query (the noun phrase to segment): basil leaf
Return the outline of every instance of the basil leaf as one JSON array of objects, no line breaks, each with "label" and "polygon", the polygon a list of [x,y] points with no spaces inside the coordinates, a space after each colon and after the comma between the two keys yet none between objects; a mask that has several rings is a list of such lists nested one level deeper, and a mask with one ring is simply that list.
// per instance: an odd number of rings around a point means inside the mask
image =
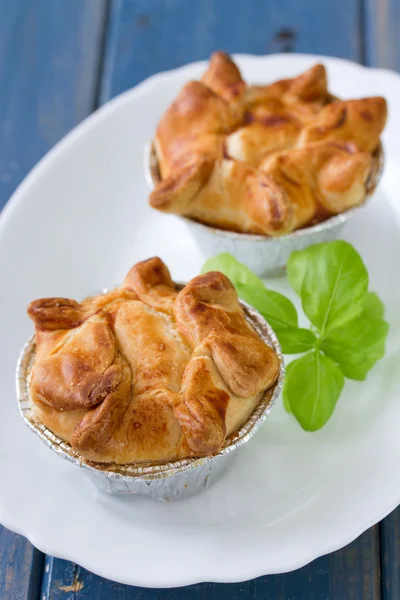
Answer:
[{"label": "basil leaf", "polygon": [[257,287],[249,286],[233,282],[240,297],[251,305],[262,314],[274,330],[282,329],[286,327],[291,327],[296,328],[298,321],[297,312],[295,307],[289,299],[279,293],[265,288],[261,289]]},{"label": "basil leaf", "polygon": [[287,327],[283,329],[274,329],[281,345],[283,353],[288,354],[293,354],[302,353],[314,348],[318,340],[312,331],[302,328]]},{"label": "basil leaf", "polygon": [[[284,409],[285,409],[287,413],[292,414],[292,410],[290,404],[286,385],[284,385],[282,393],[283,403]],[[290,374],[292,367],[292,365],[297,361],[292,361],[292,362],[287,365],[286,364],[285,373],[285,381]]]},{"label": "basil leaf", "polygon": [[222,253],[206,261],[202,269],[202,273],[212,270],[220,271],[227,276],[235,287],[240,297],[259,311],[268,322],[274,330],[289,327],[297,327],[298,318],[296,309],[290,300],[278,292],[266,289],[261,279],[257,277],[254,273],[228,253]]},{"label": "basil leaf", "polygon": [[205,261],[200,273],[205,273],[211,271],[217,271],[221,272],[229,278],[234,285],[238,284],[242,284],[265,289],[265,287],[261,279],[256,275],[247,267],[234,258],[230,253],[221,253]]},{"label": "basil leaf", "polygon": [[342,372],[332,359],[317,350],[309,353],[291,362],[286,372],[284,394],[292,412],[305,431],[315,431],[324,426],[331,416],[344,385],[344,378]]},{"label": "basil leaf", "polygon": [[383,318],[384,314],[384,305],[375,292],[368,292],[364,306],[360,317],[365,318],[379,319]]},{"label": "basil leaf", "polygon": [[382,319],[370,319],[361,317],[348,323],[344,326],[331,331],[329,335],[321,342],[321,349],[329,356],[336,361],[344,375],[350,379],[361,380],[365,380],[368,372],[373,367],[376,362],[384,356],[385,350],[385,344],[389,328],[388,324]]},{"label": "basil leaf", "polygon": [[300,296],[303,283],[308,268],[310,257],[313,252],[317,251],[323,243],[315,244],[303,250],[292,252],[287,263],[287,274],[289,282],[296,293]]},{"label": "basil leaf", "polygon": [[365,303],[368,287],[368,273],[362,259],[353,247],[345,241],[338,240],[320,245],[308,254],[308,265],[301,288],[301,294],[303,310],[310,320],[321,332],[321,336],[334,329],[359,316]]}]

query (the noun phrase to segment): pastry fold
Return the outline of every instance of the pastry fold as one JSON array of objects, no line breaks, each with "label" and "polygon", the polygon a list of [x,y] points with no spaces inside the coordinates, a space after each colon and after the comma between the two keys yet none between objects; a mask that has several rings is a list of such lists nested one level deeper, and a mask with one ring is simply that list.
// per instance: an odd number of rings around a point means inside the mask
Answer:
[{"label": "pastry fold", "polygon": [[209,455],[219,450],[227,437],[246,422],[266,390],[275,383],[279,369],[279,359],[246,321],[235,290],[227,278],[220,273],[210,273],[194,278],[180,292],[176,289],[166,266],[158,257],[137,264],[129,272],[122,286],[107,294],[88,298],[82,303],[60,298],[38,300],[29,304],[28,313],[36,326],[36,357],[29,384],[32,410],[35,418],[69,443],[88,461],[123,464],[162,462],[188,457]]},{"label": "pastry fold", "polygon": [[318,222],[360,204],[370,190],[368,183],[377,169],[375,155],[387,117],[386,101],[380,97],[339,101],[328,92],[326,68],[319,63],[297,77],[284,79],[262,86],[246,84],[233,60],[224,52],[217,52],[211,58],[210,63],[201,80],[188,83],[162,117],[157,129],[154,144],[161,180],[149,197],[151,206],[161,211],[179,214],[213,227],[238,232],[278,236]]}]

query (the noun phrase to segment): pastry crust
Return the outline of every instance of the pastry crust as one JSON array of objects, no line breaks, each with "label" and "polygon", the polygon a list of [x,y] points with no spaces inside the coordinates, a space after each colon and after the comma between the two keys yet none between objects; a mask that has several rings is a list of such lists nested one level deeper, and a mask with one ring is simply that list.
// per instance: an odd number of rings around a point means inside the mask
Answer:
[{"label": "pastry crust", "polygon": [[160,120],[154,143],[161,180],[149,197],[150,204],[158,210],[179,214],[217,228],[240,232],[276,236],[313,224],[361,203],[369,190],[367,182],[374,170],[373,154],[377,148],[387,117],[386,101],[380,97],[338,101],[328,91],[326,70],[320,63],[295,78],[280,80],[265,86],[246,85],[231,57],[218,51],[212,56],[208,67],[200,82],[189,82]]},{"label": "pastry crust", "polygon": [[246,89],[246,85],[241,75],[240,71],[229,55],[223,52],[219,51],[212,55],[208,68],[202,78],[202,82],[213,91],[228,102],[241,102]]},{"label": "pastry crust", "polygon": [[372,158],[369,152],[359,152],[354,144],[327,142],[321,142],[283,152],[276,153],[266,159],[261,163],[259,168],[269,176],[277,188],[284,193],[285,201],[293,210],[294,228],[282,219],[281,228],[276,234],[287,233],[293,228],[298,229],[311,222],[316,222],[322,217],[339,213],[361,203],[365,196],[365,189],[372,166]]},{"label": "pastry crust", "polygon": [[194,157],[207,157],[214,160],[223,154],[223,134],[231,130],[235,124],[229,104],[204,84],[197,81],[192,81],[185,85],[176,99],[168,109],[159,124],[156,141],[156,145],[160,172],[163,179],[168,178],[173,171],[181,168],[192,161]]},{"label": "pastry crust", "polygon": [[273,350],[265,344],[246,321],[235,290],[227,278],[220,273],[208,273],[195,278],[178,292],[164,263],[157,257],[137,264],[129,272],[123,285],[109,294],[91,297],[81,303],[59,298],[38,300],[29,304],[28,313],[36,326],[36,357],[30,380],[30,398],[35,418],[69,443],[88,461],[123,464],[161,462],[187,457],[208,455],[219,450],[227,437],[246,422],[264,393],[278,378],[279,360]]},{"label": "pastry crust", "polygon": [[352,141],[360,151],[373,152],[377,146],[387,118],[387,108],[386,101],[381,97],[373,97],[356,100],[336,101],[324,107],[318,115],[303,130],[299,138],[298,145],[305,146],[311,142],[320,141]]}]

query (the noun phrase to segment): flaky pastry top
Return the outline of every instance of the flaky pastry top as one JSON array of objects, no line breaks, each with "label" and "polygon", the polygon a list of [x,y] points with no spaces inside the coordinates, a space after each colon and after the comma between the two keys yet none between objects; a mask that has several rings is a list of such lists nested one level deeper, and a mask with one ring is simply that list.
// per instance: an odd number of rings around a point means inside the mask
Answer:
[{"label": "flaky pastry top", "polygon": [[165,265],[159,258],[153,258],[133,266],[121,287],[105,294],[88,298],[81,303],[65,298],[38,299],[29,305],[28,312],[36,327],[36,356],[29,383],[31,406],[35,419],[66,441],[88,461],[123,464],[160,463],[187,457],[207,456],[219,450],[227,438],[247,421],[267,389],[275,383],[279,369],[279,358],[246,321],[235,290],[229,280],[219,272],[212,272],[193,278],[181,291],[177,290]]},{"label": "flaky pastry top", "polygon": [[[150,196],[150,205],[162,211],[180,214],[211,226],[233,231],[275,236],[318,222],[363,202],[369,189],[371,174],[376,171],[376,157],[387,114],[386,100],[378,96],[356,100],[337,100],[329,93],[325,68],[320,63],[295,78],[280,80],[268,85],[247,85],[238,68],[229,56],[217,51],[211,58],[208,68],[200,81],[191,81],[186,84],[160,120],[153,143],[161,180]],[[327,172],[336,174],[333,194],[331,177],[327,188],[325,184]]]}]

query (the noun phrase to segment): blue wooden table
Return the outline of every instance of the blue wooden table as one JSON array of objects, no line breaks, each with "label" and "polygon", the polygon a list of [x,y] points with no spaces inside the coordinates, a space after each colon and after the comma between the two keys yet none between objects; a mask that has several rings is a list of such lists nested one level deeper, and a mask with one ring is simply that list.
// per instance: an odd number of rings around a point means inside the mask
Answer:
[{"label": "blue wooden table", "polygon": [[[0,208],[4,205],[18,184],[38,160],[66,133],[100,105],[153,73],[206,57],[215,49],[260,54],[276,52],[309,52],[344,57],[370,65],[400,69],[400,47],[396,36],[400,23],[400,3],[392,0],[0,0]],[[317,560],[300,570],[286,575],[263,577],[246,583],[227,585],[205,583],[175,590],[148,590],[120,585],[100,578],[72,563],[42,555],[23,538],[0,527],[0,600],[167,600],[231,598],[235,600],[400,600],[400,513],[399,509],[347,547]]]}]

